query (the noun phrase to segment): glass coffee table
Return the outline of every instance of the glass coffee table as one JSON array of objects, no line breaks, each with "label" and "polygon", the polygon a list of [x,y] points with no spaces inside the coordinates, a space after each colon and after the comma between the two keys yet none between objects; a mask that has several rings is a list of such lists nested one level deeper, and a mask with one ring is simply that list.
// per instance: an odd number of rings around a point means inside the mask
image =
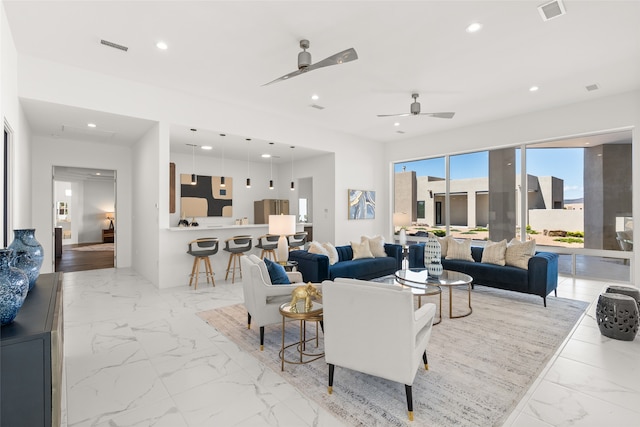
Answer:
[{"label": "glass coffee table", "polygon": [[[396,279],[399,283],[409,287],[421,290],[427,290],[434,286],[439,287],[445,286],[449,288],[449,319],[466,317],[472,313],[471,300],[471,285],[473,278],[466,274],[454,271],[444,270],[440,276],[435,276],[429,275],[426,268],[413,268],[396,271],[395,275]],[[453,296],[452,288],[458,286],[466,286],[468,290],[468,311],[460,315],[453,315],[453,306],[452,302]],[[440,298],[440,310],[442,306]]]},{"label": "glass coffee table", "polygon": [[[413,294],[418,297],[418,308],[421,307],[422,299],[423,296],[432,296],[437,295],[439,296],[438,315],[437,321],[434,321],[433,325],[436,325],[440,323],[442,319],[442,292],[441,288],[437,285],[429,283],[425,284],[424,283],[420,286],[415,286],[407,285]],[[405,286],[405,283],[395,275],[389,275],[371,280],[372,282],[383,283],[391,285],[398,285]]]}]

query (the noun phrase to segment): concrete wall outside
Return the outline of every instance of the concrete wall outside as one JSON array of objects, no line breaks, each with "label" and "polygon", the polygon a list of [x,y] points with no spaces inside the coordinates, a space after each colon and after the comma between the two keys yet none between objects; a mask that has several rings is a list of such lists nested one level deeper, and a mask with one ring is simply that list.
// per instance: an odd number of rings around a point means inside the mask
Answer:
[{"label": "concrete wall outside", "polygon": [[529,224],[533,230],[541,233],[545,230],[584,231],[584,211],[580,210],[545,209],[534,209],[529,211]]}]

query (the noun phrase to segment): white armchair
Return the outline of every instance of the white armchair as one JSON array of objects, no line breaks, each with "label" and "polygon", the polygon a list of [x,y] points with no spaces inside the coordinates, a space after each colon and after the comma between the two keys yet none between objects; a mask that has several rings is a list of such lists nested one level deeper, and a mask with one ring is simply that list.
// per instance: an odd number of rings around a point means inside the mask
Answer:
[{"label": "white armchair", "polygon": [[248,313],[248,327],[250,330],[252,321],[256,325],[260,327],[260,349],[263,350],[264,344],[264,326],[282,321],[282,317],[279,311],[279,306],[283,303],[291,300],[291,294],[294,289],[299,286],[304,285],[301,272],[286,272],[292,284],[288,285],[272,285],[265,262],[256,256],[251,254],[241,256],[241,265],[244,273],[242,281],[244,296],[244,304]]},{"label": "white armchair", "polygon": [[435,304],[424,304],[421,308],[414,310],[413,294],[410,289],[395,285],[383,284],[352,279],[337,278],[334,282],[328,281],[323,282],[323,306],[325,358],[329,368],[329,395],[332,391],[335,365],[405,384],[409,420],[413,420],[412,385],[422,356],[425,368],[428,369],[426,349],[431,333],[436,308]]}]

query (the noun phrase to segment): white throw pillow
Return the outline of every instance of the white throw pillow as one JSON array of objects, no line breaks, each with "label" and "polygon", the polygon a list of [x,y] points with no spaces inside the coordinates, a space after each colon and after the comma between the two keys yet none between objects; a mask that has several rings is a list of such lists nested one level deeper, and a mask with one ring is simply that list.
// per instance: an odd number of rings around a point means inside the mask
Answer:
[{"label": "white throw pillow", "polygon": [[447,235],[449,236],[440,237],[436,237],[436,238],[440,244],[441,248],[441,255],[446,257],[446,256],[448,252],[448,241],[450,240],[451,236]]},{"label": "white throw pillow", "polygon": [[385,241],[383,236],[378,235],[373,237],[363,236],[361,238],[361,243],[368,242],[370,250],[374,258],[375,257],[388,257],[385,251],[384,246]]},{"label": "white throw pillow", "polygon": [[474,260],[471,254],[471,240],[466,239],[459,241],[456,239],[451,238],[448,242],[448,247],[446,259],[455,260],[464,260],[474,262]]},{"label": "white throw pillow", "polygon": [[370,247],[368,241],[365,241],[360,243],[356,242],[351,242],[351,246],[353,251],[353,259],[374,258],[373,254],[371,252]]},{"label": "white throw pillow", "polygon": [[535,254],[536,246],[535,240],[531,240],[526,242],[521,242],[513,238],[507,246],[505,254],[505,261],[506,265],[512,266],[524,269],[528,269],[528,263],[530,258]]},{"label": "white throw pillow", "polygon": [[323,243],[322,246],[326,251],[328,255],[330,265],[333,265],[339,261],[339,256],[335,246],[330,243]]},{"label": "white throw pillow", "polygon": [[481,262],[484,263],[488,263],[503,266],[505,265],[505,254],[507,247],[507,242],[505,238],[501,241],[497,242],[487,241],[483,250]]},{"label": "white throw pillow", "polygon": [[320,243],[316,241],[312,241],[309,245],[308,252],[311,253],[329,256],[329,255],[326,249]]}]

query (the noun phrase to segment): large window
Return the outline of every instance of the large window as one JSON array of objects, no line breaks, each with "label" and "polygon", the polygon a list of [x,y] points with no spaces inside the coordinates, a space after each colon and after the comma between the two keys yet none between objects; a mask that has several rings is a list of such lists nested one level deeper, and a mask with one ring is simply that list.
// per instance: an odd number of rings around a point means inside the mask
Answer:
[{"label": "large window", "polygon": [[598,278],[598,268],[604,276],[614,270],[618,280],[629,280],[629,254],[633,249],[631,131],[527,145],[520,147],[505,148],[399,163],[395,165],[396,176],[413,177],[395,180],[395,207],[402,206],[404,195],[411,195],[413,190],[401,186],[414,185],[416,194],[413,205],[419,214],[414,216],[413,230],[409,228],[410,237],[416,231],[433,231],[441,235],[444,231],[458,238],[468,238],[479,241],[486,240],[535,239],[539,249],[562,253],[561,271]]}]

